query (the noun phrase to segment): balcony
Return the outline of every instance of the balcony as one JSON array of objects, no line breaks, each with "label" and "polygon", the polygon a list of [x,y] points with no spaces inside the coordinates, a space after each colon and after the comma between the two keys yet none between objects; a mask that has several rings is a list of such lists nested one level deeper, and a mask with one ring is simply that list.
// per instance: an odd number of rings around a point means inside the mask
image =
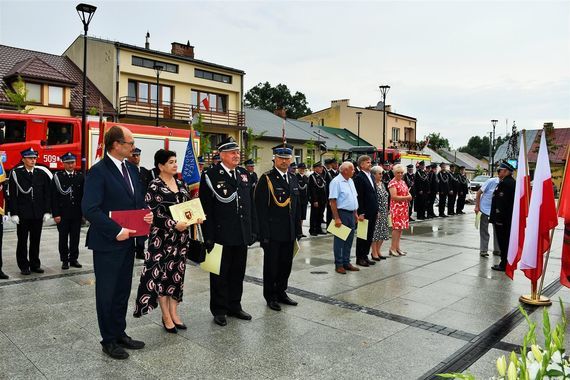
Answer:
[{"label": "balcony", "polygon": [[[172,102],[169,104],[159,104],[158,109],[158,113],[159,121],[177,121],[183,123],[188,123],[190,119],[190,115],[194,115],[199,112],[201,114],[203,123],[207,125],[229,127],[236,127],[240,129],[245,129],[245,116],[244,112],[231,110],[225,112],[207,111],[204,109],[200,109],[196,106],[188,104],[176,102]],[[125,96],[120,98],[119,109],[119,118],[130,117],[152,120],[156,120],[157,112],[156,103],[143,102],[137,101]]]}]

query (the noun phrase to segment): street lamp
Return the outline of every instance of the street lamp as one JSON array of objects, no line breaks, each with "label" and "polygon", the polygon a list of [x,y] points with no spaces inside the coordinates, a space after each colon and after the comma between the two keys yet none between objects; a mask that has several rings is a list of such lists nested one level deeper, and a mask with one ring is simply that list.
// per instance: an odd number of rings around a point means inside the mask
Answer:
[{"label": "street lamp", "polygon": [[493,119],[491,121],[493,128],[492,137],[490,142],[491,146],[491,173],[495,172],[494,171],[494,162],[495,146],[494,148],[495,140],[495,128],[498,121],[498,120]]},{"label": "street lamp", "polygon": [[154,65],[153,68],[155,70],[156,74],[156,92],[157,90],[156,99],[156,120],[155,124],[157,128],[159,125],[159,77],[164,68],[163,65]]},{"label": "street lamp", "polygon": [[360,144],[360,118],[363,112],[359,111],[357,112],[356,113],[358,122],[357,127],[357,135],[358,137],[357,146],[361,145]]},{"label": "street lamp", "polygon": [[382,163],[386,162],[387,157],[386,152],[386,95],[390,89],[390,85],[380,85],[379,87],[382,95],[383,101],[383,159]]},{"label": "street lamp", "polygon": [[76,7],[77,12],[84,26],[83,67],[83,83],[82,106],[82,131],[83,137],[82,144],[82,148],[81,169],[84,175],[86,171],[87,161],[87,151],[88,133],[86,123],[86,81],[87,73],[86,75],[87,63],[87,33],[89,24],[97,8],[96,6],[83,3],[79,3]]}]

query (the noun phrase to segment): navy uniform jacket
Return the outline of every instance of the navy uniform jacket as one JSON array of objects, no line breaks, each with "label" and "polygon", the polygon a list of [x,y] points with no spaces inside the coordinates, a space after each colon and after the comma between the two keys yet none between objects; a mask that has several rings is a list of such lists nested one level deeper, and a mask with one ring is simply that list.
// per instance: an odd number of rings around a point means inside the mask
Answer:
[{"label": "navy uniform jacket", "polygon": [[382,182],[384,185],[387,191],[389,192],[388,189],[389,182],[394,178],[394,175],[392,170],[387,171],[385,170],[382,174]]},{"label": "navy uniform jacket", "polygon": [[301,205],[306,205],[308,202],[308,182],[309,178],[306,176],[296,172],[295,176],[297,180],[299,187],[299,196]]},{"label": "navy uniform jacket", "polygon": [[450,174],[450,178],[449,185],[450,183],[450,188],[449,190],[454,192],[454,195],[458,195],[457,194],[459,190],[459,180],[458,178],[459,174],[451,173]]},{"label": "navy uniform jacket", "polygon": [[[9,209],[12,216],[19,216],[20,219],[41,219],[45,213],[49,213],[51,208],[51,178],[41,169],[35,166],[31,177],[25,167],[21,166],[14,169],[10,175],[9,184]],[[21,191],[27,192],[32,186],[34,190],[26,194]],[[20,188],[16,184],[16,177]]]},{"label": "navy uniform jacket", "polygon": [[252,187],[255,187],[258,182],[258,177],[256,172],[251,172],[250,174],[249,172],[251,183],[252,181]]},{"label": "navy uniform jacket", "polygon": [[[287,173],[288,183],[283,176],[274,168],[261,176],[255,189],[254,196],[259,226],[259,239],[261,242],[269,240],[273,241],[288,242],[292,241],[302,234],[300,221],[301,219],[301,208],[298,183],[295,175]],[[273,195],[267,182],[270,181],[273,189]],[[284,205],[281,206],[276,203],[276,200]]]},{"label": "navy uniform jacket", "polygon": [[125,161],[134,191],[132,196],[122,174],[111,159],[105,154],[104,158],[91,167],[86,177],[84,194],[82,202],[82,210],[85,217],[91,224],[87,233],[86,246],[92,250],[105,251],[124,250],[134,246],[133,238],[118,242],[115,237],[121,232],[121,226],[112,220],[109,216],[110,211],[143,209],[145,206],[138,169],[132,164]]},{"label": "navy uniform jacket", "polygon": [[[202,173],[199,190],[199,197],[206,216],[202,229],[204,236],[204,240],[222,245],[233,246],[251,245],[255,241],[257,232],[257,225],[255,211],[253,204],[253,190],[249,173],[243,167],[235,167],[237,180],[232,179],[221,164],[217,164]],[[236,198],[230,200],[231,196]]]},{"label": "navy uniform jacket", "polygon": [[430,187],[430,185],[428,175],[424,170],[418,169],[415,174],[414,182],[415,194],[420,194],[420,191],[424,197],[425,195],[429,193]]},{"label": "navy uniform jacket", "polygon": [[377,193],[375,188],[367,177],[367,174],[361,170],[353,179],[355,187],[357,192],[358,198],[358,215],[364,214],[366,219],[375,220],[377,216],[378,210],[378,200]]},{"label": "navy uniform jacket", "polygon": [[438,176],[436,172],[431,172],[431,170],[428,174],[429,188],[429,192],[432,194],[436,194],[438,191],[439,185],[439,181]]},{"label": "navy uniform jacket", "polygon": [[451,177],[450,173],[442,171],[440,171],[437,175],[438,187],[438,191],[439,193],[443,193],[447,195],[449,191],[454,190],[451,187]]},{"label": "navy uniform jacket", "polygon": [[308,187],[308,191],[309,199],[310,203],[318,202],[319,206],[320,207],[324,206],[327,202],[327,192],[326,185],[325,181],[322,176],[315,172],[314,172],[309,176],[308,183],[309,181]]},{"label": "navy uniform jacket", "polygon": [[457,175],[458,183],[458,191],[457,189],[458,194],[461,193],[463,194],[461,195],[466,195],[468,192],[468,185],[469,181],[466,176],[466,175],[459,174]]},{"label": "navy uniform jacket", "polygon": [[52,197],[51,207],[53,217],[60,217],[78,219],[82,217],[81,205],[84,189],[84,178],[81,172],[74,172],[71,177],[67,172],[63,171],[64,172],[56,172],[52,181],[51,193]]},{"label": "navy uniform jacket", "polygon": [[416,192],[415,194],[416,189],[415,184],[415,175],[413,174],[405,173],[404,178],[404,180],[406,184],[408,187],[410,194],[415,197]]},{"label": "navy uniform jacket", "polygon": [[496,224],[501,225],[510,226],[511,222],[514,201],[515,187],[516,183],[512,176],[508,175],[504,179],[500,181],[495,190],[492,197],[492,201],[490,218],[490,222]]}]

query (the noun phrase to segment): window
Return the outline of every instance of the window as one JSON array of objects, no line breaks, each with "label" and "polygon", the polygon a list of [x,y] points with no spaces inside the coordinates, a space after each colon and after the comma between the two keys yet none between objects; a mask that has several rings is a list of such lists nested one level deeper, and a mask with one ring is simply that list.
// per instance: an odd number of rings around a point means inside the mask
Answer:
[{"label": "window", "polygon": [[255,162],[257,161],[258,157],[258,148],[257,146],[253,146],[251,152],[251,159]]},{"label": "window", "polygon": [[42,87],[40,84],[30,83],[26,83],[25,86],[26,86],[27,94],[26,99],[27,101],[37,103],[41,103],[41,91]]},{"label": "window", "polygon": [[[156,105],[157,99],[157,85],[144,82],[130,81],[128,83],[128,100],[130,101],[142,103],[148,103]],[[159,85],[159,93],[160,97],[158,100],[160,104],[170,106],[172,101],[172,86]]]},{"label": "window", "polygon": [[142,67],[153,69],[155,65],[161,65],[164,71],[174,73],[178,73],[179,69],[178,65],[150,59],[134,56],[132,58],[132,65]]},{"label": "window", "polygon": [[21,142],[25,141],[26,137],[26,122],[22,120],[18,120],[0,119],[0,121],[5,123],[5,143],[12,143]]},{"label": "window", "polygon": [[400,129],[398,128],[392,128],[392,142],[395,143],[399,141],[400,139]]},{"label": "window", "polygon": [[73,128],[73,124],[69,123],[52,122],[48,122],[47,129],[47,145],[54,145],[69,144],[73,142],[72,137]]},{"label": "window", "polygon": [[195,69],[195,77],[210,80],[216,81],[224,83],[231,84],[232,82],[232,77],[228,75],[221,74],[208,71],[199,69]]},{"label": "window", "polygon": [[[191,105],[197,107],[201,110],[216,112],[227,112],[227,95],[218,94],[205,92],[196,90],[191,90]],[[209,108],[207,110],[204,100],[207,99]]]},{"label": "window", "polygon": [[49,86],[48,93],[48,104],[51,105],[58,105],[62,106],[64,105],[64,101],[63,96],[64,96],[64,92],[62,87],[54,86]]},{"label": "window", "polygon": [[295,161],[293,162],[299,163],[303,162],[303,149],[294,149],[294,155]]}]

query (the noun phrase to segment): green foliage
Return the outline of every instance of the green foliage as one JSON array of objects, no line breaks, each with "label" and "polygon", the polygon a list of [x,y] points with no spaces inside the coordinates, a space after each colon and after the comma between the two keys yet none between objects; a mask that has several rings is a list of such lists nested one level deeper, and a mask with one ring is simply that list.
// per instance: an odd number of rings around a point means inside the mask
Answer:
[{"label": "green foliage", "polygon": [[311,140],[309,140],[304,143],[305,148],[307,149],[307,153],[306,164],[308,168],[311,168],[315,161],[311,155],[309,154],[311,150],[316,154],[316,149],[317,145],[315,141]]},{"label": "green foliage", "polygon": [[440,149],[449,149],[450,147],[449,141],[438,133],[433,132],[428,135],[429,136],[424,136],[424,140],[429,138],[429,142],[428,147],[436,151]]},{"label": "green foliage", "polygon": [[477,165],[476,170],[474,174],[474,176],[478,176],[484,174],[484,169],[479,165]]},{"label": "green foliage", "polygon": [[268,81],[264,83],[260,83],[251,89],[244,95],[245,105],[253,108],[266,110],[273,113],[276,109],[285,108],[287,117],[296,119],[311,113],[307,103],[306,97],[303,93],[297,92],[292,94],[286,85],[282,84],[272,87]]},{"label": "green foliage", "polygon": [[90,109],[89,107],[88,113],[89,115],[94,116],[99,114],[99,112],[97,108],[95,107],[91,107]]},{"label": "green foliage", "polygon": [[206,155],[212,151],[211,147],[210,134],[205,133],[204,128],[202,117],[200,114],[195,114],[193,118],[198,120],[193,120],[192,124],[192,128],[197,131],[200,135],[200,155]]},{"label": "green foliage", "polygon": [[[252,158],[252,154],[254,149],[264,149],[256,144],[256,141],[268,132],[265,130],[258,134],[254,134],[253,129],[248,127],[244,134],[245,140],[244,156],[248,159]],[[257,163],[258,158],[254,159]]]},{"label": "green foliage", "polygon": [[29,102],[27,100],[28,91],[26,87],[25,83],[19,75],[17,80],[11,84],[11,87],[5,86],[4,90],[7,98],[12,105],[21,113],[27,113],[31,112],[34,108],[28,106]]}]

